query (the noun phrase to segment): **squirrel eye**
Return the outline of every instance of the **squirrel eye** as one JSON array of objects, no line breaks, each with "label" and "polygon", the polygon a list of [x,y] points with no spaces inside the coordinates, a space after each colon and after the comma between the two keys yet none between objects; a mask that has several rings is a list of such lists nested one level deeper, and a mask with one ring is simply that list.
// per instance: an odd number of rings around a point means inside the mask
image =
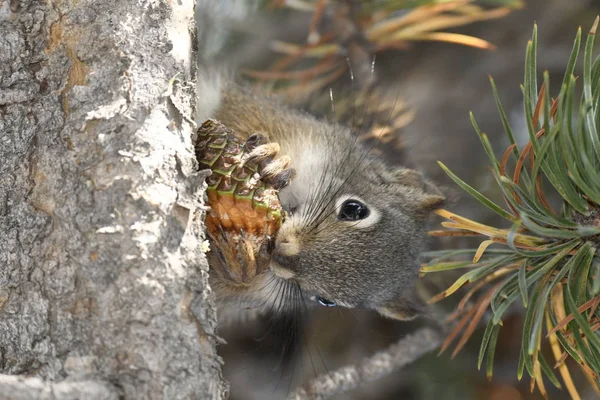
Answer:
[{"label": "squirrel eye", "polygon": [[370,212],[369,208],[364,204],[359,201],[353,199],[349,199],[342,204],[338,215],[338,219],[345,221],[354,221],[361,220],[369,216]]}]

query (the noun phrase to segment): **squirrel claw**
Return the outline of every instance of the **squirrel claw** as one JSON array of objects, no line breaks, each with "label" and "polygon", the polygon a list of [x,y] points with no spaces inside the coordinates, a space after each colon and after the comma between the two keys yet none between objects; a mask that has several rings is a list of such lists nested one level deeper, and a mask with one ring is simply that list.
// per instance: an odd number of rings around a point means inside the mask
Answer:
[{"label": "squirrel claw", "polygon": [[267,163],[271,162],[280,151],[280,147],[278,143],[271,142],[266,144],[258,145],[249,152],[247,157],[245,158],[244,163],[257,162],[261,163],[267,162]]},{"label": "squirrel claw", "polygon": [[275,159],[280,150],[279,144],[274,142],[269,143],[264,135],[258,133],[249,136],[244,145],[249,152],[243,161],[243,163],[257,162],[259,164],[261,179],[269,182],[275,189],[279,190],[287,186],[296,175],[296,171],[288,167],[291,162],[291,158],[286,155]]},{"label": "squirrel claw", "polygon": [[291,158],[286,155],[268,163],[264,163],[261,172],[261,179],[266,180],[278,190],[288,185],[293,177],[295,176],[295,170],[287,167],[291,164]]},{"label": "squirrel claw", "polygon": [[256,133],[249,136],[244,144],[244,148],[249,152],[253,151],[255,149],[260,146],[265,144],[269,142],[268,141],[267,137],[259,133]]},{"label": "squirrel claw", "polygon": [[276,175],[284,171],[289,165],[292,159],[286,155],[274,160],[269,160],[269,162],[264,162],[268,160],[261,162],[261,172],[260,170],[261,179],[265,179],[268,180],[275,175]]},{"label": "squirrel claw", "polygon": [[289,185],[291,181],[296,175],[296,169],[290,168],[282,171],[268,178],[270,183],[276,190],[280,190]]}]

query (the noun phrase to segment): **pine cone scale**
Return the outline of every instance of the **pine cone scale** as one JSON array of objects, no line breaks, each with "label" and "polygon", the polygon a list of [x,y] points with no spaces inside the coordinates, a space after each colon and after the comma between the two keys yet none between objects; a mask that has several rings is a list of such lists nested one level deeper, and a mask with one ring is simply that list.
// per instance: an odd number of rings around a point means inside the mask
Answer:
[{"label": "pine cone scale", "polygon": [[278,192],[268,180],[261,179],[260,172],[268,164],[263,160],[251,160],[247,154],[265,139],[252,134],[246,143],[218,121],[208,120],[198,129],[198,139],[196,145],[196,155],[201,169],[209,169],[213,172],[207,179],[207,203],[209,207],[205,224],[211,247],[207,255],[211,266],[222,278],[241,285],[247,284],[268,269],[270,258],[270,248],[285,216],[278,197]]}]

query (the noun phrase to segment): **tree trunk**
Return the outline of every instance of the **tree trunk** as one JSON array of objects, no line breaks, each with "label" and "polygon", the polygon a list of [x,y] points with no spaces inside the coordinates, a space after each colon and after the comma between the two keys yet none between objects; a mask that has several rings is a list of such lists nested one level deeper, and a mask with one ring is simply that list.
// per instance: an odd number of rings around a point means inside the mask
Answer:
[{"label": "tree trunk", "polygon": [[198,172],[192,149],[195,60],[194,50],[194,0],[140,0],[0,0],[0,373],[27,377],[0,376],[0,399],[57,398],[193,398],[210,399],[223,397],[227,391],[216,352],[216,314],[207,281],[207,265],[202,251],[203,235],[201,223],[203,175]]}]

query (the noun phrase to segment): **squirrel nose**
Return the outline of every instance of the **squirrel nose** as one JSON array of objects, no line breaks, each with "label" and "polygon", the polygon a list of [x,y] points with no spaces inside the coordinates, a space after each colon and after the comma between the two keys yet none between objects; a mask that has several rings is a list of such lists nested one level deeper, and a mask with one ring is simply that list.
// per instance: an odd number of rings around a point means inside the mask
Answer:
[{"label": "squirrel nose", "polygon": [[299,256],[301,249],[300,238],[297,229],[291,224],[284,224],[280,229],[276,238],[274,249],[272,255],[271,269],[274,274],[284,279],[292,279],[298,272],[298,266]]},{"label": "squirrel nose", "polygon": [[275,275],[285,279],[289,279],[294,277],[296,273],[297,260],[297,256],[300,251],[300,246],[298,238],[294,230],[282,228],[278,233],[272,257],[274,263],[271,264],[271,269]]},{"label": "squirrel nose", "polygon": [[295,230],[291,229],[286,229],[282,228],[279,233],[276,240],[275,249],[275,253],[280,256],[285,257],[292,257],[297,256],[300,251],[300,244]]}]

